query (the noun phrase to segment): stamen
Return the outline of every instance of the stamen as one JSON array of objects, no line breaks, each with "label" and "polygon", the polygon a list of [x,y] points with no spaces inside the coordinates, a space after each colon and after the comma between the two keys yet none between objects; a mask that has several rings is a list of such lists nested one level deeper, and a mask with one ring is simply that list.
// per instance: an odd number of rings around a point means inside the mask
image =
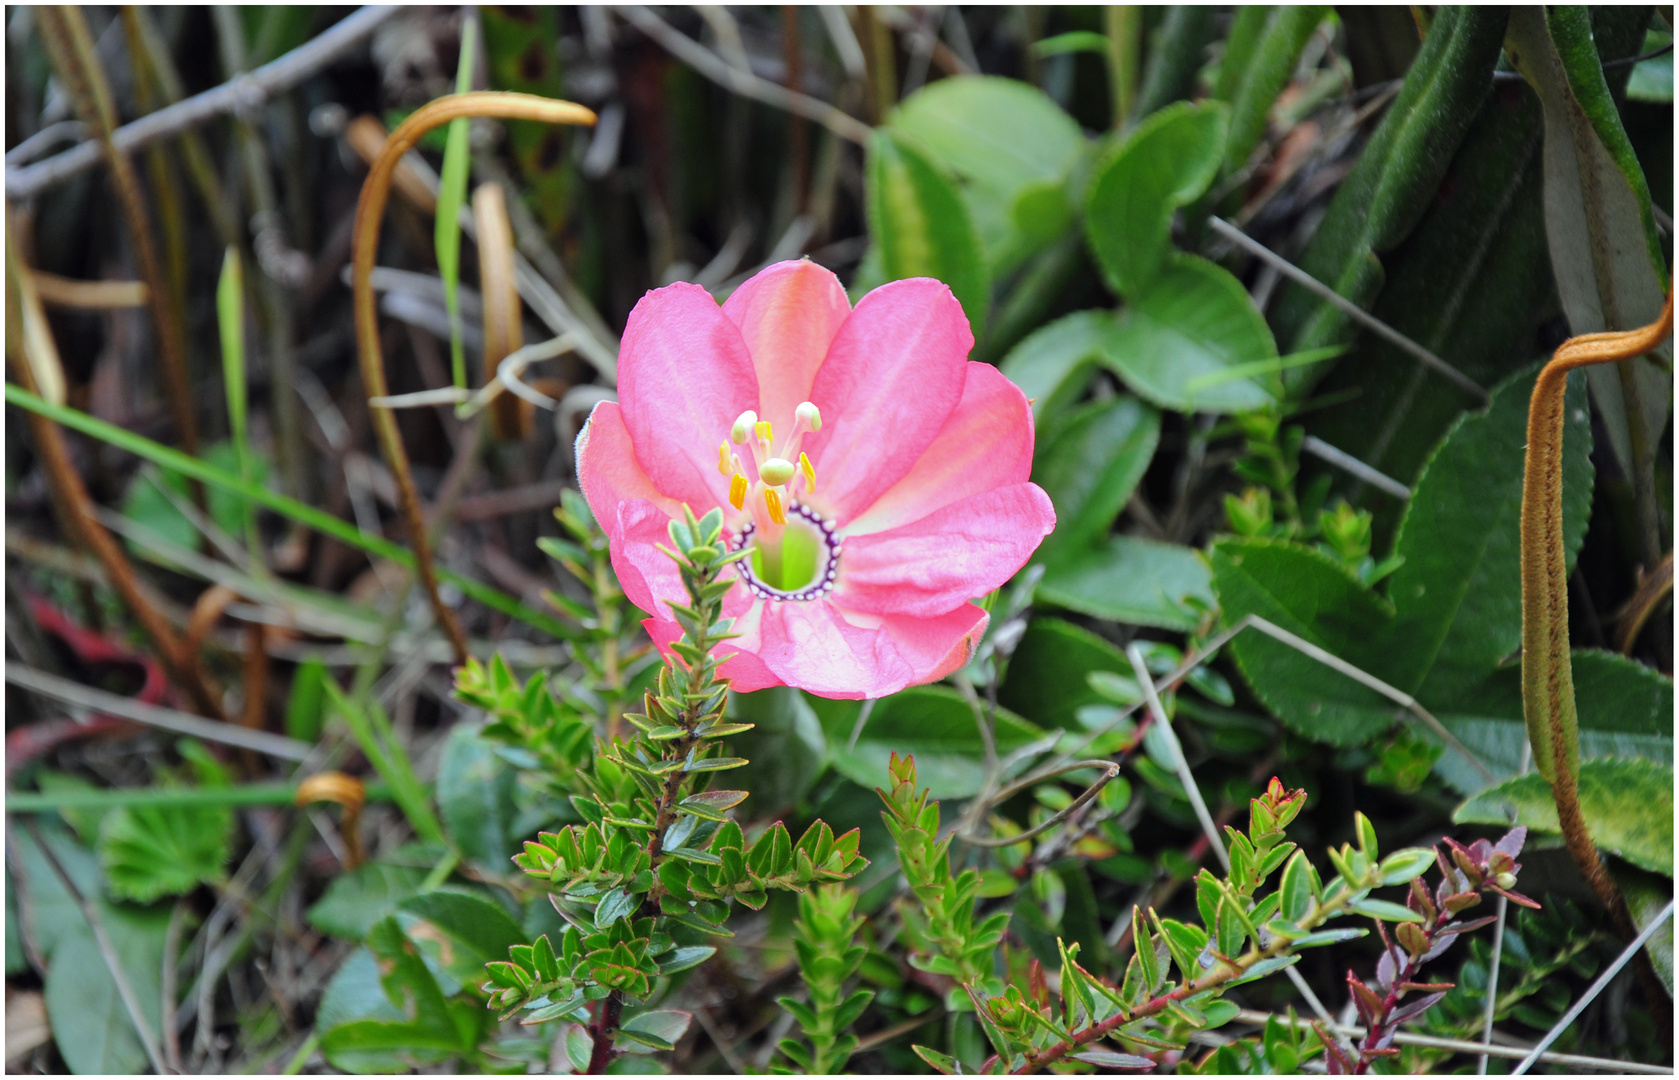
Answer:
[{"label": "stamen", "polygon": [[816,481],[814,469],[806,453],[801,452],[799,456],[799,468],[805,480],[806,490],[806,495],[814,495],[816,488]]},{"label": "stamen", "polygon": [[757,416],[753,410],[745,410],[737,419],[731,428],[730,437],[735,444],[745,444],[751,436],[753,430],[757,424]]},{"label": "stamen", "polygon": [[748,483],[745,477],[737,471],[733,476],[730,483],[729,498],[732,505],[738,510],[743,508],[748,488]]},{"label": "stamen", "polygon": [[771,521],[778,525],[786,525],[786,518],[778,492],[773,488],[767,488],[764,493],[766,507]]},{"label": "stamen", "polygon": [[807,401],[800,404],[795,411],[796,420],[800,422],[812,432],[819,432],[822,425],[821,417],[818,408],[812,403]]},{"label": "stamen", "polygon": [[758,421],[755,425],[756,436],[760,440],[766,442],[773,442],[773,430],[770,421]]},{"label": "stamen", "polygon": [[719,446],[719,457],[718,470],[720,474],[726,476],[736,471],[733,462],[733,457],[727,441],[722,441]]}]

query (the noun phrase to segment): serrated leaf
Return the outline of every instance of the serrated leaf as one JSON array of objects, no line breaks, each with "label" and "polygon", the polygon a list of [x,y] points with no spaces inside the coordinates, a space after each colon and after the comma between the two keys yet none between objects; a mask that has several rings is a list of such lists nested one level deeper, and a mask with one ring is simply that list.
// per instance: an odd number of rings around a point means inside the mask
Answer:
[{"label": "serrated leaf", "polygon": [[163,896],[186,893],[204,882],[221,880],[229,854],[233,820],[231,811],[223,807],[160,807],[137,804],[117,808],[106,815],[100,825],[98,853],[112,893],[147,904]]},{"label": "serrated leaf", "polygon": [[[1636,759],[1605,758],[1580,762],[1577,782],[1581,809],[1594,843],[1642,868],[1672,877],[1673,871],[1673,767]],[[1561,829],[1549,783],[1535,773],[1489,788],[1460,806],[1454,814],[1455,822],[1509,825],[1511,821],[1537,831],[1559,834]]]}]

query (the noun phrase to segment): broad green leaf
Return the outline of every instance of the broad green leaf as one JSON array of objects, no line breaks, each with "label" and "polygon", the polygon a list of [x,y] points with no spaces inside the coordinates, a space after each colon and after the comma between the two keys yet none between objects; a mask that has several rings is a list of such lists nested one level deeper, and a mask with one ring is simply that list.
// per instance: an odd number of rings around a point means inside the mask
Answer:
[{"label": "broad green leaf", "polygon": [[[55,952],[45,976],[44,995],[48,1018],[65,1065],[75,1074],[135,1074],[149,1070],[148,1059],[99,946],[83,922],[83,931],[67,938]],[[161,1029],[160,976],[169,915],[167,909],[149,911],[101,904],[101,915],[119,963],[155,1042]]]},{"label": "broad green leaf", "polygon": [[1228,110],[1219,104],[1194,105],[1182,102],[1162,109],[1141,124],[1097,166],[1086,202],[1086,234],[1112,290],[1130,299],[1166,268],[1172,249],[1170,238],[1171,218],[1178,208],[1201,196],[1216,175],[1227,130]]},{"label": "broad green leaf", "polygon": [[994,275],[1005,271],[1070,225],[1074,213],[1065,191],[1065,181],[1087,145],[1077,123],[1041,90],[1017,80],[991,76],[961,76],[937,80],[906,99],[888,115],[885,125],[923,151],[929,161],[954,175]]},{"label": "broad green leaf", "polygon": [[[1393,549],[1406,560],[1388,581],[1388,602],[1350,577],[1338,564],[1313,550],[1283,541],[1224,541],[1214,547],[1215,583],[1227,625],[1253,611],[1420,700],[1433,714],[1450,714],[1475,696],[1520,642],[1519,508],[1531,373],[1510,380],[1496,390],[1487,412],[1463,416],[1432,457],[1409,500]],[[1233,642],[1234,655],[1256,693],[1279,718],[1303,734],[1342,744],[1379,734],[1396,714],[1391,701],[1250,630]],[[1589,425],[1582,396],[1576,387],[1568,399],[1564,456],[1564,539],[1570,554],[1579,549],[1590,507]]]},{"label": "broad green leaf", "polygon": [[1031,400],[1034,419],[1040,423],[1057,415],[1080,398],[1089,382],[1103,339],[1111,330],[1111,314],[1099,311],[1080,311],[1065,316],[1039,328],[1012,348],[1000,363],[1000,370]]},{"label": "broad green leaf", "polygon": [[523,837],[515,834],[517,778],[514,769],[496,750],[496,745],[478,734],[477,727],[459,723],[450,733],[438,771],[436,797],[441,816],[451,838],[464,855],[499,872],[506,872],[509,859],[519,851]]},{"label": "broad green leaf", "polygon": [[1266,407],[1274,398],[1263,383],[1249,378],[1236,378],[1205,385],[1210,376],[1221,378],[1237,365],[1276,358],[1276,348],[1268,326],[1239,282],[1224,269],[1196,255],[1172,254],[1119,313],[1103,343],[1102,360],[1134,393],[1160,407],[1180,411],[1236,412]]},{"label": "broad green leaf", "polygon": [[1327,5],[1247,5],[1238,7],[1228,37],[1213,97],[1229,104],[1229,133],[1223,152],[1223,171],[1227,174],[1240,170],[1262,138],[1275,101],[1293,77],[1301,53],[1308,39],[1331,10]]},{"label": "broad green leaf", "polygon": [[826,754],[826,740],[820,721],[797,689],[778,687],[747,694],[730,695],[730,720],[755,724],[754,729],[731,738],[730,745],[750,762],[728,778],[729,785],[751,792],[752,816],[760,818],[793,808],[802,800],[823,770]]},{"label": "broad green leaf", "polygon": [[307,910],[306,917],[311,926],[325,933],[354,941],[362,941],[376,922],[393,911],[398,904],[417,893],[428,872],[424,867],[381,862],[369,863],[334,878],[320,899]]},{"label": "broad green leaf", "polygon": [[[1650,16],[1643,9],[1600,13],[1598,27],[1584,6],[1512,9],[1510,28],[1512,59],[1539,97],[1544,114],[1544,197],[1551,266],[1570,329],[1576,334],[1629,329],[1654,321],[1662,307],[1667,289],[1667,269],[1646,179],[1623,128],[1600,62],[1599,48],[1610,42],[1609,55],[1632,55]],[[1671,341],[1649,356],[1615,366],[1599,365],[1586,370],[1614,452],[1625,472],[1648,481],[1672,399]]]},{"label": "broad green leaf", "polygon": [[[17,828],[12,836],[17,848],[7,858],[21,861],[25,895],[30,916],[29,931],[43,958],[50,963],[59,946],[71,937],[90,933],[85,918],[75,900],[64,888],[28,830]],[[49,818],[40,822],[40,832],[66,873],[85,897],[100,897],[103,891],[102,876],[95,853],[77,842],[62,824]]]},{"label": "broad green leaf", "polygon": [[[1383,676],[1427,703],[1446,704],[1463,697],[1520,646],[1521,611],[1519,522],[1528,408],[1533,378],[1524,374],[1496,390],[1488,410],[1462,417],[1423,468],[1396,537],[1394,549],[1405,560],[1389,580],[1388,593],[1398,614]],[[1563,459],[1563,542],[1570,570],[1583,538],[1592,500],[1591,429],[1587,405],[1577,378],[1572,378],[1566,408]]]},{"label": "broad green leaf", "polygon": [[1040,442],[1033,465],[1033,478],[1050,497],[1056,512],[1056,526],[1035,557],[1052,567],[1065,557],[1104,539],[1148,467],[1158,441],[1160,420],[1158,411],[1127,396],[1086,405],[1062,419]]},{"label": "broad green leaf", "polygon": [[1096,546],[1063,554],[1048,568],[1036,591],[1037,601],[1099,618],[1181,632],[1193,631],[1205,612],[1215,608],[1211,572],[1202,554],[1186,546],[1121,535],[1113,536]]},{"label": "broad green leaf", "polygon": [[[838,772],[869,790],[885,782],[891,753],[914,754],[920,783],[931,790],[935,799],[965,798],[977,792],[985,779],[984,751],[973,707],[956,691],[938,687],[918,687],[875,701],[853,748],[850,743],[862,706],[861,702],[808,698],[826,733],[830,762]],[[994,720],[997,751],[1004,754],[1042,737],[1044,732],[1007,710],[999,707]]]},{"label": "broad green leaf", "polygon": [[[368,937],[378,994],[362,983],[348,987],[330,1012],[324,1000],[316,1022],[322,1052],[333,1066],[352,1072],[392,1072],[445,1061],[475,1045],[487,1012],[474,1001],[448,1001],[415,944],[403,934],[396,919],[389,916],[375,925]],[[356,973],[365,978],[365,965]],[[344,977],[342,969],[334,984]],[[393,1010],[400,1019],[389,1018]],[[329,985],[328,1000],[334,996]]]},{"label": "broad green leaf", "polygon": [[[1656,671],[1614,653],[1597,650],[1573,650],[1571,660],[1577,702],[1581,757],[1639,757],[1669,766],[1673,765],[1673,681]],[[1463,700],[1437,714],[1442,723],[1502,780],[1516,776],[1528,738],[1523,716],[1519,664],[1501,668]],[[1465,795],[1484,789],[1485,779],[1449,747],[1436,766],[1442,778]]]},{"label": "broad green leaf", "polygon": [[1033,619],[1014,650],[997,698],[1001,705],[1042,726],[1079,730],[1076,711],[1084,706],[1102,703],[1105,699],[1088,685],[1087,676],[1094,672],[1129,673],[1130,662],[1114,645],[1085,629],[1056,618],[1041,617]]},{"label": "broad green leaf", "polygon": [[[1367,671],[1381,667],[1377,646],[1393,621],[1390,607],[1356,580],[1340,563],[1313,549],[1279,540],[1225,539],[1214,544],[1211,557],[1214,583],[1227,624],[1253,613]],[[1386,731],[1396,717],[1396,706],[1380,695],[1282,643],[1249,629],[1238,635],[1229,645],[1240,670],[1266,708],[1290,727],[1314,739],[1336,745],[1353,745]]]},{"label": "broad green leaf", "polygon": [[[186,476],[166,468],[155,472],[141,469],[130,483],[122,507],[124,516],[180,546],[196,550],[199,545],[199,530],[177,507],[178,503],[191,503],[191,488]],[[206,496],[210,518],[227,536],[243,536],[245,516],[249,504],[237,494],[218,487],[206,487]],[[205,464],[238,477],[241,465],[232,443],[220,441],[201,448],[200,456]],[[254,483],[265,484],[269,476],[266,459],[254,455],[249,465]],[[176,498],[172,501],[159,487],[157,478]],[[128,540],[129,547],[137,553],[142,550],[134,540]]]},{"label": "broad green leaf", "polygon": [[[1673,101],[1673,56],[1670,47],[1669,51],[1640,62],[1635,66],[1626,86],[1626,95],[1629,100],[1670,105]],[[1672,33],[1651,31],[1647,34],[1642,52],[1649,53],[1672,45]]]},{"label": "broad green leaf", "polygon": [[958,190],[924,155],[885,129],[876,129],[868,152],[866,205],[870,232],[885,281],[922,276],[931,277],[948,284],[965,311],[977,339],[984,330],[989,302],[990,280],[981,244]]},{"label": "broad green leaf", "polygon": [[447,973],[462,984],[475,985],[482,982],[484,964],[489,961],[506,959],[510,946],[528,943],[521,928],[500,904],[482,894],[459,888],[445,887],[405,899],[397,906],[397,919],[407,938],[423,950]]},{"label": "broad green leaf", "polygon": [[[1410,236],[1383,259],[1387,279],[1372,312],[1378,319],[1426,347],[1474,382],[1488,388],[1532,363],[1538,326],[1558,311],[1546,248],[1541,158],[1542,120],[1537,98],[1511,85],[1485,98],[1453,160],[1450,183],[1443,186]],[[1400,348],[1373,334],[1361,334],[1317,392],[1342,402],[1305,417],[1308,432],[1409,486],[1429,455],[1466,406],[1474,406],[1465,393]],[[1404,507],[1357,481],[1338,476],[1337,486],[1352,503],[1377,511],[1379,533]]]},{"label": "broad green leaf", "polygon": [[[1673,877],[1673,767],[1639,759],[1602,758],[1582,761],[1577,775],[1580,805],[1594,844],[1640,867]],[[1453,817],[1457,823],[1520,824],[1536,831],[1560,834],[1558,814],[1549,783],[1536,773],[1526,774],[1482,792],[1459,807]]]},{"label": "broad green leaf", "polygon": [[[1660,913],[1673,896],[1673,882],[1669,879],[1630,867],[1616,867],[1614,875],[1621,888],[1634,922],[1641,930]],[[1673,929],[1672,919],[1668,919],[1665,925],[1653,934],[1646,946],[1654,968],[1671,996],[1674,982]]]},{"label": "broad green leaf", "polygon": [[1213,10],[1207,6],[1186,4],[1167,6],[1159,26],[1150,37],[1145,66],[1134,112],[1136,118],[1145,118],[1175,101],[1191,99],[1195,94],[1198,75],[1204,66],[1206,47],[1218,37]]},{"label": "broad green leaf", "polygon": [[[1338,190],[1299,263],[1303,270],[1366,309],[1382,289],[1385,274],[1382,257],[1403,241],[1427,209],[1489,87],[1504,35],[1506,11],[1489,7],[1441,6],[1400,90]],[[1287,284],[1281,287],[1270,314],[1278,339],[1290,353],[1346,341],[1355,335],[1352,323],[1342,311],[1299,286]],[[1312,385],[1325,369],[1321,365],[1284,374],[1290,391]]]}]

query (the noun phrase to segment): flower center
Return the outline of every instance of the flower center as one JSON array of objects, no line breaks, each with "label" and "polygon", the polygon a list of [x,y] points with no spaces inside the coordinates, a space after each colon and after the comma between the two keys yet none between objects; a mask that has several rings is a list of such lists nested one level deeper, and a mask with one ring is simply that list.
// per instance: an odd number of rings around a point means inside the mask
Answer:
[{"label": "flower center", "polygon": [[834,525],[808,506],[794,502],[788,509],[779,544],[764,544],[757,535],[756,523],[747,524],[734,544],[735,550],[750,548],[752,556],[736,564],[740,577],[755,594],[763,599],[804,601],[816,599],[830,591],[834,584],[841,545],[834,535]]},{"label": "flower center", "polygon": [[[729,501],[735,509],[748,512],[752,519],[739,534],[736,550],[751,548],[751,557],[736,564],[741,577],[756,594],[770,600],[812,600],[832,589],[840,546],[833,535],[833,525],[807,505],[794,501],[795,494],[814,495],[816,488],[816,475],[809,458],[799,448],[804,433],[820,431],[822,421],[816,406],[806,401],[796,409],[793,432],[777,447],[771,422],[759,420],[750,409],[739,417],[719,447],[719,472],[730,477]],[[740,454],[731,449],[731,444],[746,447],[753,460],[758,480],[748,482]]]}]

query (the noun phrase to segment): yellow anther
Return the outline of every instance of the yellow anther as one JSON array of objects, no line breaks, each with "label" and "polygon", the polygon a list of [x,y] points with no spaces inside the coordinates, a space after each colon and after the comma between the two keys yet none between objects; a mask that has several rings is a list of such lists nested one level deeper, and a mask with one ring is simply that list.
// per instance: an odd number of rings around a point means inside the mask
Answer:
[{"label": "yellow anther", "polygon": [[771,423],[768,421],[758,421],[755,426],[755,430],[757,438],[766,442],[773,442],[773,432]]},{"label": "yellow anther", "polygon": [[719,447],[719,457],[718,470],[721,475],[729,475],[734,471],[733,458],[727,441],[722,441]]},{"label": "yellow anther", "polygon": [[780,458],[769,458],[761,463],[758,468],[760,478],[768,485],[779,487],[789,482],[796,474],[796,468],[792,463]]},{"label": "yellow anther", "polygon": [[786,525],[786,519],[779,494],[775,489],[769,488],[764,491],[766,505],[771,521],[779,525]]},{"label": "yellow anther", "polygon": [[743,508],[749,484],[743,474],[736,472],[730,481],[729,500],[734,507],[738,510]]},{"label": "yellow anther", "polygon": [[814,469],[806,453],[801,452],[799,456],[799,468],[805,480],[807,494],[814,494],[816,489],[816,481]]}]

